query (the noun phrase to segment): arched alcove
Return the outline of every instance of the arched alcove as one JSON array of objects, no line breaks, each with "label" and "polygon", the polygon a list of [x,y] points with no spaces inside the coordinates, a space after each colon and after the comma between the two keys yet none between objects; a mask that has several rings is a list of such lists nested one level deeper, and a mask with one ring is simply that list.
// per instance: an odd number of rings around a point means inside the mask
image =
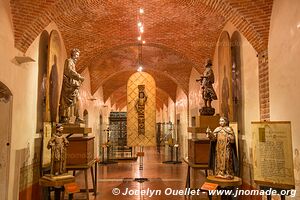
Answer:
[{"label": "arched alcove", "polygon": [[232,70],[231,51],[230,38],[228,33],[227,31],[223,31],[220,36],[218,44],[218,55],[219,77],[219,87],[220,91],[219,91],[220,113],[221,115],[226,117],[230,120],[228,121],[233,121],[233,111],[232,90]]},{"label": "arched alcove", "polygon": [[240,133],[240,130],[243,130],[242,115],[242,93],[241,66],[241,51],[240,53],[241,38],[240,34],[237,30],[232,34],[231,41],[231,49],[232,69],[232,89],[233,109],[233,121],[237,122],[239,131]]},{"label": "arched alcove", "polygon": [[46,88],[47,68],[48,47],[49,37],[49,35],[47,31],[43,31],[40,36],[39,45],[38,66],[39,67],[38,72],[38,78],[37,99],[37,118],[36,132],[39,133],[43,131],[43,122],[45,121],[45,117],[46,97]]},{"label": "arched alcove", "polygon": [[52,30],[50,35],[49,44],[48,55],[48,59],[47,74],[48,80],[46,88],[46,121],[57,122],[58,120],[58,114],[59,96],[60,98],[59,91],[60,93],[59,84],[60,79],[61,81],[62,74],[59,73],[63,70],[60,70],[61,66],[60,67],[58,61],[61,55],[62,50],[61,41],[59,34],[56,30]]},{"label": "arched alcove", "polygon": [[5,85],[0,81],[0,114],[1,112],[0,119],[0,153],[1,151],[0,158],[0,178],[1,176],[0,183],[0,199],[8,199],[7,194],[8,196],[7,190],[8,192],[9,168],[10,159],[11,133],[11,126],[12,120],[11,122],[12,110],[12,94],[8,87]]}]

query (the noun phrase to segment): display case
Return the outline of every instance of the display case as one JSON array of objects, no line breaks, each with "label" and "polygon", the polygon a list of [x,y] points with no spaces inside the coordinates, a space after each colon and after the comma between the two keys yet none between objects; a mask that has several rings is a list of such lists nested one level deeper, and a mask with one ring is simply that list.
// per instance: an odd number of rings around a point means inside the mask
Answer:
[{"label": "display case", "polygon": [[109,123],[109,141],[112,146],[123,146],[121,147],[127,146],[127,113],[125,112],[110,112]]}]

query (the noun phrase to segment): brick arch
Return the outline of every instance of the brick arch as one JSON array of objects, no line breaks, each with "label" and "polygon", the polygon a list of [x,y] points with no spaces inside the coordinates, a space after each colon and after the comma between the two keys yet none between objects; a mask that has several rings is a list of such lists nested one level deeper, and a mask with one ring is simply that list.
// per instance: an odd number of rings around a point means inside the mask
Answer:
[{"label": "brick arch", "polygon": [[[118,44],[108,49],[98,49],[95,51],[94,51],[92,56],[86,57],[81,59],[76,66],[77,71],[81,73],[82,72],[89,66],[93,65],[94,61],[98,60],[100,56],[108,55],[115,50],[116,50],[129,47],[133,47],[138,48],[138,43],[125,43],[125,42],[122,44]],[[192,62],[187,56],[187,55],[180,51],[180,50],[170,47],[165,44],[161,43],[148,43],[143,45],[143,48],[148,47],[156,47],[156,48],[164,50],[168,52],[172,52],[174,55],[179,57],[183,59],[192,66],[192,67],[197,68],[197,67],[196,63]]]},{"label": "brick arch", "polygon": [[[108,80],[102,85],[103,87],[103,92],[104,102],[106,102],[109,97],[116,91],[120,88],[127,84],[127,82],[130,76],[136,72],[135,70],[131,70],[127,71],[121,71],[117,73],[116,73]],[[156,86],[169,95],[173,102],[176,98],[176,92],[178,84],[177,85],[174,79],[175,78],[168,77],[168,76],[154,70],[146,71],[144,71],[150,74],[154,78],[156,82]],[[98,88],[95,90],[91,90],[95,92]],[[92,87],[93,89],[93,84]]]},{"label": "brick arch", "polygon": [[[145,58],[143,60],[144,70],[149,71],[153,74],[155,74],[156,80],[162,80],[166,78],[166,80],[172,79],[172,82],[180,86],[187,94],[188,88],[188,79],[190,72],[193,67],[192,63],[184,59],[181,55],[174,52],[167,48],[163,49],[157,48],[162,46],[152,45],[143,47],[143,54]],[[99,86],[104,84],[117,74],[124,71],[136,71],[137,54],[137,50],[136,46],[126,45],[122,45],[109,51],[104,54],[99,54],[99,56],[89,61],[89,64],[85,63],[85,65],[90,65],[89,69],[91,76],[91,88],[93,93],[97,90]],[[161,60],[156,62],[150,59],[156,59]]]},{"label": "brick arch", "polygon": [[[26,51],[34,40],[50,22],[57,18],[60,14],[65,12],[69,12],[74,9],[80,5],[91,5],[99,3],[102,0],[61,0],[56,3],[53,1],[46,2],[42,1],[35,1],[29,0],[15,1],[11,0],[10,4],[12,12],[14,29],[15,41],[15,47],[24,53],[27,52]],[[25,12],[25,15],[19,14]],[[25,24],[21,22],[25,22]]]},{"label": "brick arch", "polygon": [[242,0],[238,2],[234,0],[229,0],[226,2],[223,0],[200,0],[208,6],[219,13],[223,16],[234,25],[235,25],[238,30],[242,33],[258,52],[262,51],[267,49],[268,43],[268,39],[270,22],[270,18],[272,10],[273,0],[268,0],[260,2],[258,1],[253,2],[251,1]]},{"label": "brick arch", "polygon": [[[62,0],[57,2],[53,1],[48,2],[24,0],[25,1],[10,1],[11,5],[13,17],[15,38],[15,46],[24,53],[37,36],[51,21],[60,20],[61,13],[70,13],[76,9],[85,9],[94,6],[101,6],[111,4],[110,2],[105,2],[98,0]],[[203,4],[212,10],[215,11],[225,17],[227,21],[230,21],[241,31],[254,47],[258,51],[260,51],[267,48],[269,27],[269,24],[273,0],[268,0],[261,2],[256,1],[255,4],[243,0],[238,2],[231,0],[226,1],[222,0],[202,0],[198,2],[189,0],[185,1],[179,1],[175,3],[178,5],[182,5],[188,7],[194,6],[194,7],[198,8]],[[28,20],[25,26],[18,22],[18,20],[24,21]],[[20,14],[20,10],[25,13],[26,17]],[[30,12],[31,9],[37,12]],[[27,12],[26,8],[30,8]]]},{"label": "brick arch", "polygon": [[[91,8],[93,9],[97,6],[101,7],[107,6],[111,6],[112,2],[106,2],[98,0],[62,0],[55,3],[50,3],[42,4],[41,2],[37,3],[32,2],[29,0],[23,0],[26,2],[19,1],[17,2],[11,1],[11,5],[13,12],[13,16],[17,16],[13,19],[15,26],[15,46],[24,53],[33,41],[44,28],[52,21],[56,22],[58,25],[60,21],[64,21],[63,14],[67,15],[75,11],[79,10],[83,10]],[[23,24],[17,22],[22,20],[23,15],[17,14],[23,11],[18,10],[18,7],[25,8],[29,8],[36,11],[41,11],[36,14],[29,12],[26,15],[26,19],[28,18],[29,20],[23,28],[24,29],[20,29],[18,25]],[[72,27],[64,24],[59,27],[62,33],[64,28],[68,29],[68,28]],[[73,48],[71,44],[70,46],[66,40],[65,40],[67,49]],[[140,4],[132,2],[134,5],[132,9],[136,9],[136,7]],[[69,18],[73,19],[74,16],[66,16]],[[63,34],[63,36],[65,39],[67,34]],[[125,1],[123,6],[126,5]],[[154,5],[149,5],[152,6],[152,10]],[[83,39],[89,39],[88,37]],[[116,5],[119,7],[121,5]],[[198,8],[202,8],[201,6]],[[207,11],[204,12],[207,13]]]},{"label": "brick arch", "polygon": [[[136,48],[137,50],[137,44],[135,43],[131,43],[129,44],[124,44],[116,46],[103,52],[95,53],[95,56],[87,58],[88,57],[81,58],[76,66],[80,66],[76,69],[80,72],[84,70],[85,68],[89,66],[89,67],[91,71],[94,69],[91,69],[97,65],[97,61],[104,59],[106,59],[101,57],[116,57],[113,52],[116,50],[125,50],[128,48]],[[150,43],[152,44],[143,45],[143,52],[144,57],[143,60],[145,60],[147,56],[147,54],[145,57],[145,49],[147,49],[147,47],[153,47],[157,48],[157,49],[165,52],[170,55],[175,56],[183,61],[184,61],[185,67],[189,72],[193,67],[198,67],[193,63],[184,55],[177,51],[162,44],[156,44]],[[99,83],[101,84],[110,77],[104,77],[106,78],[102,79]],[[108,73],[112,73],[115,71],[111,71]],[[158,55],[156,56],[160,56],[162,55]],[[137,52],[133,52],[136,53],[137,55]],[[137,59],[137,56],[136,58],[133,59]],[[132,67],[135,68],[135,67],[136,66]]]},{"label": "brick arch", "polygon": [[[156,92],[158,100],[161,102],[161,106],[163,104],[168,105],[168,100],[169,96],[167,92],[159,88],[157,88]],[[174,101],[173,99],[171,100],[175,102],[176,100]],[[157,106],[159,107],[158,104]]]},{"label": "brick arch", "polygon": [[5,84],[0,81],[0,103],[1,101],[5,102],[5,103],[10,101],[12,96],[12,92],[11,91]]}]

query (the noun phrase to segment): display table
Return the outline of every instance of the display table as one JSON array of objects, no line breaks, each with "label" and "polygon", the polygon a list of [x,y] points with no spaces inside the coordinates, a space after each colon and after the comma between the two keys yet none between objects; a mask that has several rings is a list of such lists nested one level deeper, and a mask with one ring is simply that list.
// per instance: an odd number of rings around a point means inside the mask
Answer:
[{"label": "display table", "polygon": [[[271,189],[276,191],[278,193],[276,194],[281,194],[281,191],[288,191],[293,190],[295,189],[295,185],[279,184],[269,183],[271,182],[259,181],[255,180],[254,182],[258,185],[259,185],[260,190],[262,190],[267,191]],[[270,194],[271,195],[267,195],[267,200],[271,200],[272,199],[272,195]],[[279,195],[281,196],[281,200],[285,200],[285,195]],[[287,196],[292,194],[290,193],[288,193]]]},{"label": "display table", "polygon": [[66,175],[55,176],[51,177],[50,175],[48,176],[46,175],[40,178],[39,183],[43,188],[46,188],[47,192],[45,192],[45,197],[44,195],[43,199],[48,200],[48,199],[50,200],[50,192],[49,188],[52,187],[54,188],[55,194],[55,200],[59,200],[64,199],[64,185],[70,183],[74,183],[75,181],[75,180],[74,176],[68,175],[68,174]]},{"label": "display table", "polygon": [[[85,189],[80,189],[80,192],[85,192],[87,196],[87,200],[89,200],[89,192],[93,192],[96,197],[97,193],[97,163],[96,159],[91,160],[88,164],[76,165],[67,165],[66,168],[68,170],[73,170],[73,174],[75,174],[75,171],[80,170],[84,171],[85,183]],[[93,185],[93,189],[90,190],[88,185],[88,181],[87,172],[89,168],[91,172],[92,181]]]},{"label": "display table", "polygon": [[190,168],[193,168],[195,170],[205,170],[206,177],[207,175],[207,171],[209,168],[208,169],[208,164],[195,164],[188,160],[188,158],[184,158],[184,160],[183,158],[184,162],[188,164],[187,173],[186,184],[186,188],[190,188]]}]

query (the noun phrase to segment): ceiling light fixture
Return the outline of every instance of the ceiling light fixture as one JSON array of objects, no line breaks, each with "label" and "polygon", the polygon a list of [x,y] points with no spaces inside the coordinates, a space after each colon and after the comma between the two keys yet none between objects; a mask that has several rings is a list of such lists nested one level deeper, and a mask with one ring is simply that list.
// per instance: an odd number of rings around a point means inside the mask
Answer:
[{"label": "ceiling light fixture", "polygon": [[144,9],[142,8],[140,8],[138,12],[137,20],[138,32],[139,36],[137,37],[138,43],[138,61],[137,65],[138,67],[137,71],[140,72],[144,71],[143,70],[142,57],[142,45],[146,43],[145,40],[141,40],[143,39],[144,27],[144,23],[143,19]]}]

